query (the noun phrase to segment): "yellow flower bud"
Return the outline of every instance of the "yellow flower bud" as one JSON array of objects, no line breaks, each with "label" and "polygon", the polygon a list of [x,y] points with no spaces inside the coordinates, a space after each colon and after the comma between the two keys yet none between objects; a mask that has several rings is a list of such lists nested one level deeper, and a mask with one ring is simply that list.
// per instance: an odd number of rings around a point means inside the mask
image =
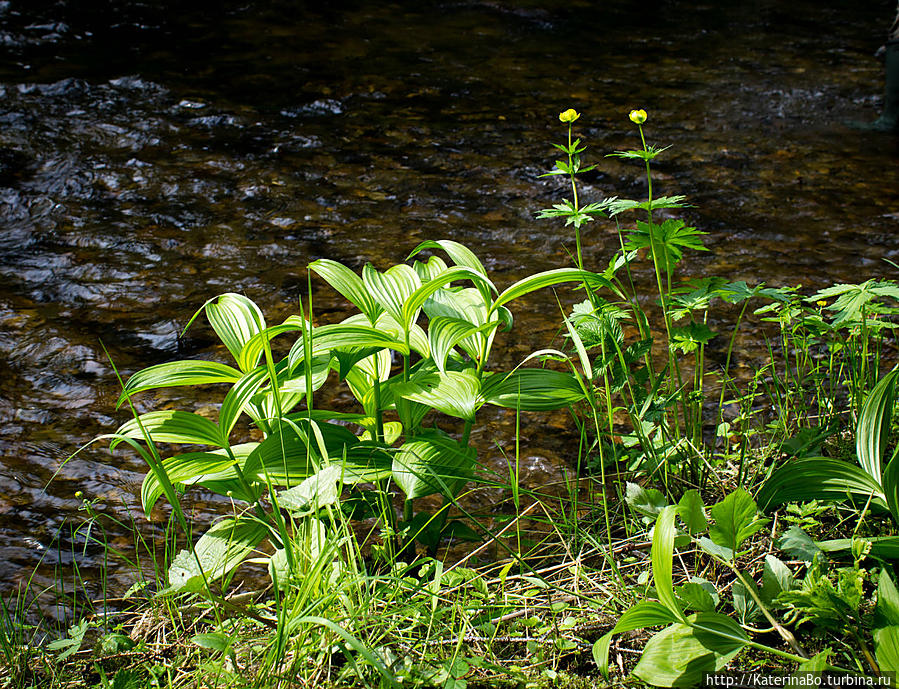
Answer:
[{"label": "yellow flower bud", "polygon": [[646,111],[642,109],[632,110],[629,114],[629,118],[634,124],[640,125],[644,123],[647,119],[647,115]]},{"label": "yellow flower bud", "polygon": [[564,123],[572,123],[577,120],[581,116],[573,109],[569,109],[559,114],[560,121]]}]

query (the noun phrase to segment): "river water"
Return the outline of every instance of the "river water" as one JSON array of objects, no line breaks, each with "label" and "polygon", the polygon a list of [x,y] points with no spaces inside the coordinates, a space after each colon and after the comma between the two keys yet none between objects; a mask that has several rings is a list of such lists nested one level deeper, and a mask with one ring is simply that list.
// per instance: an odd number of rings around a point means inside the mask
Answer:
[{"label": "river water", "polygon": [[[327,256],[359,269],[368,260],[383,268],[402,259],[424,238],[452,238],[473,248],[502,287],[530,272],[567,265],[571,234],[534,214],[566,193],[558,178],[539,178],[554,160],[550,143],[565,136],[556,115],[570,106],[583,113],[575,128],[600,168],[583,183],[582,200],[645,195],[639,167],[601,154],[639,144],[626,112],[645,107],[649,142],[673,146],[659,161],[655,193],[689,195],[688,220],[707,232],[708,253],[688,258],[683,273],[818,288],[831,283],[897,275],[883,259],[899,260],[899,138],[848,128],[846,120],[874,120],[882,100],[883,68],[873,56],[892,18],[892,2],[649,0],[514,2],[509,0],[364,3],[243,0],[218,2],[1,0],[0,5],[0,491],[0,591],[10,591],[36,572],[35,585],[52,584],[60,564],[79,563],[86,578],[94,578],[98,549],[82,547],[62,526],[79,518],[80,490],[108,515],[124,520],[137,513],[137,492],[144,468],[133,456],[96,447],[63,461],[95,435],[113,430],[125,417],[114,409],[118,386],[103,345],[123,374],[178,357],[223,357],[208,329],[196,325],[181,342],[177,335],[204,300],[226,291],[242,292],[258,302],[272,324],[295,312],[308,261]],[[563,414],[524,422],[524,480],[539,485],[558,478],[577,448]],[[519,306],[515,331],[503,340],[498,365],[507,368],[554,339],[559,308],[548,294]],[[483,460],[501,466],[512,420],[497,414],[475,434]],[[617,241],[612,225],[598,223],[585,233],[585,253],[594,268],[604,266]],[[215,404],[214,393],[178,391],[147,398],[158,405],[196,408]],[[319,284],[315,299],[322,320],[346,315],[339,299]],[[190,506],[200,520],[223,509],[200,494]],[[107,525],[113,545],[129,550],[127,531]],[[113,569],[113,590],[125,587],[132,573]],[[156,536],[163,525],[140,522],[146,534]]]}]

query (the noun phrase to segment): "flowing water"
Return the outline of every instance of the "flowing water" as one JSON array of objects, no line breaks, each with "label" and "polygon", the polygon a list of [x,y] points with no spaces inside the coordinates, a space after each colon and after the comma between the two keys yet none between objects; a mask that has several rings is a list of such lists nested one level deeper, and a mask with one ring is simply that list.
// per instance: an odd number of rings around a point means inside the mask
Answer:
[{"label": "flowing water", "polygon": [[[874,120],[883,91],[882,67],[873,56],[892,17],[892,3],[679,0],[514,2],[507,0],[364,3],[243,0],[222,2],[2,0],[0,4],[0,436],[0,589],[6,592],[28,578],[40,560],[36,584],[53,582],[57,563],[78,562],[90,579],[99,553],[59,527],[79,518],[77,491],[100,500],[97,508],[124,521],[138,512],[136,496],[144,468],[134,456],[97,446],[62,464],[78,447],[127,418],[115,408],[118,385],[103,346],[123,374],[178,357],[223,357],[208,328],[194,325],[184,340],[177,336],[203,301],[225,291],[243,292],[259,304],[272,324],[292,313],[305,289],[305,264],[323,256],[359,269],[368,260],[381,268],[402,260],[424,238],[452,238],[474,249],[501,287],[533,271],[566,265],[574,240],[558,224],[533,217],[567,191],[559,178],[541,178],[554,159],[550,143],[565,136],[556,114],[571,106],[584,114],[575,126],[599,170],[584,179],[582,200],[645,195],[640,167],[602,154],[639,144],[626,112],[637,106],[649,110],[648,139],[672,147],[659,161],[655,192],[690,196],[689,221],[707,232],[708,252],[688,258],[683,273],[818,288],[835,282],[897,276],[885,259],[899,260],[899,138],[847,128],[845,120]],[[524,478],[535,486],[557,479],[577,449],[571,427],[562,413],[526,420],[522,431]],[[554,340],[559,309],[548,293],[518,305],[515,331],[502,341],[497,366],[508,367]],[[514,419],[498,413],[475,434],[482,460],[501,469]],[[585,231],[585,253],[594,268],[603,268],[617,241],[613,225],[599,222]],[[194,408],[215,404],[214,392],[179,390],[146,396],[147,404]],[[315,303],[322,321],[346,315],[341,300],[319,283]],[[202,493],[189,506],[200,520],[223,509]],[[112,544],[129,551],[128,531],[107,526]],[[114,589],[127,585],[131,573],[113,569]],[[152,537],[163,528],[158,521],[141,526]]]}]

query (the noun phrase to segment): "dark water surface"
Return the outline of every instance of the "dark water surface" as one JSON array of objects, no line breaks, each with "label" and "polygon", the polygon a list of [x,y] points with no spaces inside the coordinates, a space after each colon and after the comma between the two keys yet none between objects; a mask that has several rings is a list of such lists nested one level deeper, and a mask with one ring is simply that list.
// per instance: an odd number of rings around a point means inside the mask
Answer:
[{"label": "dark water surface", "polygon": [[[453,238],[478,252],[501,287],[530,272],[564,265],[574,243],[567,232],[533,215],[565,193],[557,178],[538,178],[554,159],[549,143],[565,136],[556,114],[571,106],[584,113],[576,128],[601,168],[582,188],[582,199],[645,195],[639,167],[600,154],[638,144],[627,111],[646,107],[650,142],[673,146],[660,161],[656,193],[685,193],[696,206],[687,217],[708,234],[709,253],[690,259],[683,273],[819,288],[833,282],[897,276],[883,258],[899,261],[899,138],[847,129],[844,120],[876,118],[883,88],[882,66],[872,57],[892,17],[893,1],[615,1],[351,3],[263,2],[113,2],[2,0],[0,4],[0,457],[0,591],[25,580],[43,555],[37,583],[52,582],[56,561],[71,562],[71,538],[54,538],[63,521],[78,517],[78,490],[121,519],[133,508],[144,467],[128,453],[91,449],[59,468],[64,459],[95,435],[113,430],[125,417],[113,409],[118,387],[100,339],[124,374],[176,357],[225,357],[205,326],[194,327],[180,346],[177,334],[204,300],[226,291],[242,292],[259,303],[271,324],[291,314],[305,287],[304,265],[320,257],[385,268],[426,238]],[[555,481],[576,450],[564,416],[528,420],[523,432],[526,481]],[[515,365],[528,351],[549,345],[558,325],[557,308],[549,294],[518,306],[516,330],[502,342],[499,365]],[[475,435],[484,461],[501,467],[511,419],[497,414]],[[613,226],[599,222],[585,234],[585,251],[594,268],[603,267],[616,242]],[[193,407],[216,404],[215,392],[175,390],[146,396],[147,404]],[[345,315],[339,299],[323,286],[315,296],[322,320]],[[201,493],[192,505],[199,518],[222,510]],[[77,557],[91,572],[96,551]],[[113,530],[110,535],[125,550],[130,542]]]}]

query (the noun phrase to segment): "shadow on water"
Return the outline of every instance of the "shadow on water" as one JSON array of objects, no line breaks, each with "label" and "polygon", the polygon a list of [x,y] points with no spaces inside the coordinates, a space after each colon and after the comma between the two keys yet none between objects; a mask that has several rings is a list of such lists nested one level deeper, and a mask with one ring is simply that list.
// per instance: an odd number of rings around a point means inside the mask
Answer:
[{"label": "shadow on water", "polygon": [[[117,426],[116,382],[99,340],[125,373],[179,356],[219,357],[209,332],[195,326],[183,342],[177,335],[203,301],[223,291],[241,291],[258,302],[272,322],[292,313],[304,286],[304,264],[323,255],[358,266],[397,262],[423,238],[452,237],[479,253],[499,284],[566,263],[572,238],[533,215],[565,192],[556,182],[538,177],[552,162],[550,143],[561,136],[556,113],[571,106],[584,113],[578,127],[600,168],[582,190],[586,199],[644,194],[637,168],[599,155],[636,143],[625,113],[634,106],[649,109],[648,135],[655,143],[674,146],[659,163],[658,185],[666,193],[685,193],[694,204],[689,220],[708,232],[709,252],[689,261],[684,272],[808,287],[896,273],[882,258],[897,260],[897,138],[849,130],[844,120],[876,118],[882,89],[881,67],[872,56],[891,17],[891,3],[733,2],[508,2],[504,0],[412,3],[210,2],[99,2],[2,0],[0,7],[0,380],[0,586],[15,586],[46,556],[37,583],[52,581],[54,563],[72,558],[73,541],[55,535],[66,521],[78,517],[79,489],[119,518],[135,507],[143,467],[130,455],[91,449],[59,468],[78,445]],[[525,422],[528,470],[538,486],[567,462],[574,450],[563,418]],[[512,365],[556,336],[557,310],[549,297],[519,307],[516,331],[505,340],[499,365]],[[512,420],[496,415],[477,436],[483,460],[499,469]],[[599,223],[584,236],[592,266],[603,266],[616,241],[613,227]],[[147,405],[214,405],[214,393],[174,391],[145,396]],[[323,288],[316,297],[322,317],[343,313],[338,298]],[[221,509],[202,494],[192,509],[200,520]]]}]

